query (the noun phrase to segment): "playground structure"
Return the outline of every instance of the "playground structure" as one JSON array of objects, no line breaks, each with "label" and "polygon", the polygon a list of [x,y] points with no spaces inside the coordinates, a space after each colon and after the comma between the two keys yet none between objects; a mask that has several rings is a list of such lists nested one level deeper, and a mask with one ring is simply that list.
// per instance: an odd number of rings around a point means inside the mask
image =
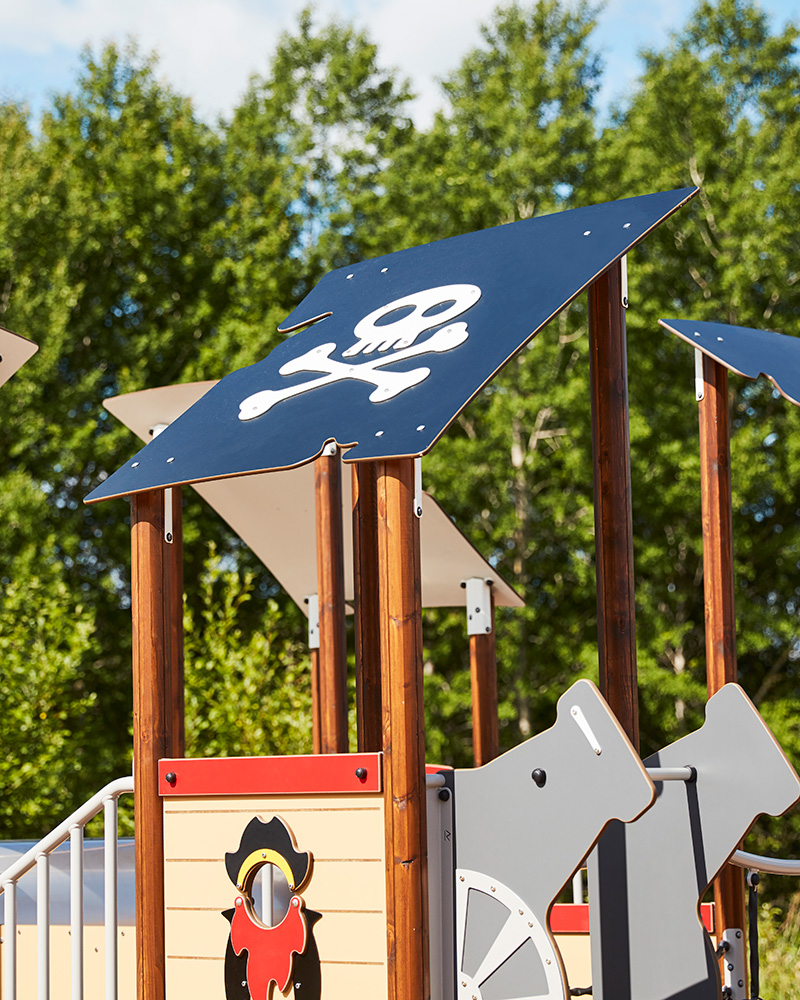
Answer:
[{"label": "playground structure", "polygon": [[[732,999],[747,996],[743,968],[743,878],[726,864],[759,813],[781,814],[800,797],[800,780],[736,681],[726,371],[771,372],[718,351],[723,343],[741,346],[754,331],[720,333],[702,324],[664,324],[704,353],[699,378],[709,701],[706,726],[644,762],[638,756],[634,596],[625,342],[625,254],[695,193],[685,190],[559,213],[390,255],[328,274],[285,322],[284,331],[302,330],[260,362],[213,385],[151,391],[108,403],[149,445],[87,497],[88,502],[131,496],[136,830],[137,992],[141,1000],[185,995],[266,1000],[272,990],[301,1000],[359,995],[406,1000],[426,997],[492,1000],[570,996],[570,982],[551,923],[554,902],[589,857],[593,995],[623,1000],[718,999],[723,983],[711,940],[699,917],[700,899],[719,872],[715,936],[730,946],[724,985]],[[589,299],[597,557],[600,690],[581,680],[561,696],[555,726],[498,758],[492,605],[520,599],[469,546],[421,489],[418,460],[501,366],[586,287]],[[306,575],[286,584],[295,600],[309,600],[315,755],[306,757],[190,760],[183,757],[182,708],[180,489],[194,483],[242,535],[253,530],[252,512],[270,488],[294,515],[314,462],[315,581],[309,551],[301,559]],[[421,619],[428,564],[440,605],[468,599],[477,768],[426,767],[421,692]],[[348,602],[355,612],[358,752],[347,754],[344,617]],[[780,339],[778,364],[784,395],[796,402],[797,354]],[[342,529],[342,455],[352,471],[352,535]],[[676,856],[669,870],[653,876],[654,843],[662,837]],[[720,729],[748,734],[721,751]],[[263,530],[252,542],[257,552],[275,540]]]}]

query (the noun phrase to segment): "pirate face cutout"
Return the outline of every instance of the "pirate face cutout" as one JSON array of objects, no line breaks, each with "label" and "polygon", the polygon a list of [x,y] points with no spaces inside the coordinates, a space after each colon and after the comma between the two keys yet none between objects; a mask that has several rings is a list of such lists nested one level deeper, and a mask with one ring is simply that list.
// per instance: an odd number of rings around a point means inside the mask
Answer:
[{"label": "pirate face cutout", "polygon": [[[312,869],[311,853],[297,851],[291,832],[278,816],[264,823],[255,816],[244,830],[238,851],[225,855],[226,871],[238,891],[233,908],[222,913],[231,925],[225,960],[226,1000],[268,1000],[274,983],[282,993],[292,984],[296,1000],[319,1000],[321,989],[320,963],[312,929],[321,914],[305,910],[304,900],[294,892],[308,882]],[[272,927],[261,919],[254,902],[254,887],[258,874],[271,865],[282,874],[292,895],[286,911]],[[271,880],[266,890],[272,895]]]}]

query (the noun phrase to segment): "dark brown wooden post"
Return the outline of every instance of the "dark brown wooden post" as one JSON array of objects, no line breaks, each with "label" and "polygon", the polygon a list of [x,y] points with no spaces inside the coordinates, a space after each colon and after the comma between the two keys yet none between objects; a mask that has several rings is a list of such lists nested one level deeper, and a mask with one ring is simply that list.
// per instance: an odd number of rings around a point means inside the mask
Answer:
[{"label": "dark brown wooden post", "polygon": [[[728,369],[703,353],[703,397],[698,401],[699,408],[706,649],[708,696],[712,697],[724,684],[737,681],[737,662],[735,617],[728,388]],[[727,864],[714,883],[716,935],[719,941],[725,929],[734,928],[746,933],[744,880],[742,870]]]},{"label": "dark brown wooden post", "polygon": [[164,584],[166,629],[168,638],[168,663],[166,696],[169,707],[167,742],[167,757],[185,757],[184,647],[183,636],[183,546],[182,523],[182,490],[179,486],[167,491],[167,496],[172,495],[172,540],[166,539],[164,568],[165,572]]},{"label": "dark brown wooden post", "polygon": [[387,934],[390,1000],[425,1000],[430,994],[427,919],[427,866],[420,567],[419,522],[414,513],[414,460],[396,459],[377,463],[377,522],[381,658],[382,672],[384,777],[387,835]]},{"label": "dark brown wooden post", "polygon": [[352,463],[352,488],[356,685],[358,751],[375,752],[382,750],[382,713],[380,640],[378,583],[376,462]]},{"label": "dark brown wooden post", "polygon": [[617,261],[589,287],[589,315],[592,425],[594,468],[594,493],[600,689],[634,746],[638,749],[638,693],[636,651],[628,393],[625,311],[622,302],[622,265]]},{"label": "dark brown wooden post", "polygon": [[133,733],[134,739],[136,911],[137,1000],[165,1000],[164,878],[162,806],[158,790],[158,760],[167,755],[167,667],[169,640],[165,622],[165,593],[164,490],[154,490],[131,497],[131,508],[133,663]]},{"label": "dark brown wooden post", "polygon": [[319,613],[318,687],[319,693],[320,753],[342,753],[348,751],[347,669],[345,622],[341,473],[338,451],[333,454],[324,454],[315,461],[317,569]]},{"label": "dark brown wooden post", "polygon": [[481,766],[499,755],[497,672],[494,601],[494,597],[491,593],[491,629],[489,633],[469,635],[472,706],[473,751],[475,766]]}]

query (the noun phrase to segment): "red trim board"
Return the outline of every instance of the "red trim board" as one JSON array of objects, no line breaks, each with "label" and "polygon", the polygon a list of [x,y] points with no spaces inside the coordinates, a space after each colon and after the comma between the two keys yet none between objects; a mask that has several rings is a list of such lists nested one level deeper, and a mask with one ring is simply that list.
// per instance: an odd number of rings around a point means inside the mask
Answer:
[{"label": "red trim board", "polygon": [[[273,794],[347,794],[382,791],[382,753],[350,753],[346,754],[190,759],[163,759],[159,761],[159,794],[163,796],[223,796]],[[171,775],[173,780],[167,781],[167,775]]]},{"label": "red trim board", "polygon": [[[589,934],[589,905],[585,904],[554,904],[550,912],[550,928],[553,934]],[[707,931],[713,935],[715,926],[714,915],[714,903],[701,903],[701,916]]]}]

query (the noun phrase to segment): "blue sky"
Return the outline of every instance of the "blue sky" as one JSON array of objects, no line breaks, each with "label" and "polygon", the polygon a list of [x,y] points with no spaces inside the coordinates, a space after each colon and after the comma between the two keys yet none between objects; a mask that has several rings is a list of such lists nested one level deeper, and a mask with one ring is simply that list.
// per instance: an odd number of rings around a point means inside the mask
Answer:
[{"label": "blue sky", "polygon": [[[193,97],[200,112],[208,118],[231,112],[253,72],[263,72],[280,30],[291,27],[306,0],[85,0],[0,0],[0,97],[25,100],[38,112],[54,91],[71,88],[79,65],[81,47],[135,36],[145,50],[155,50],[160,54],[162,76],[183,92]],[[320,0],[315,5],[323,16],[339,14],[366,28],[379,46],[384,64],[397,66],[408,77],[419,96],[414,111],[420,125],[428,122],[439,102],[436,80],[455,68],[464,52],[479,42],[479,25],[488,19],[497,0]],[[637,76],[639,48],[661,46],[670,30],[681,26],[694,6],[694,0],[607,0],[595,37],[607,63],[602,105],[623,94]],[[800,0],[761,0],[777,28],[790,19],[800,22]]]}]

